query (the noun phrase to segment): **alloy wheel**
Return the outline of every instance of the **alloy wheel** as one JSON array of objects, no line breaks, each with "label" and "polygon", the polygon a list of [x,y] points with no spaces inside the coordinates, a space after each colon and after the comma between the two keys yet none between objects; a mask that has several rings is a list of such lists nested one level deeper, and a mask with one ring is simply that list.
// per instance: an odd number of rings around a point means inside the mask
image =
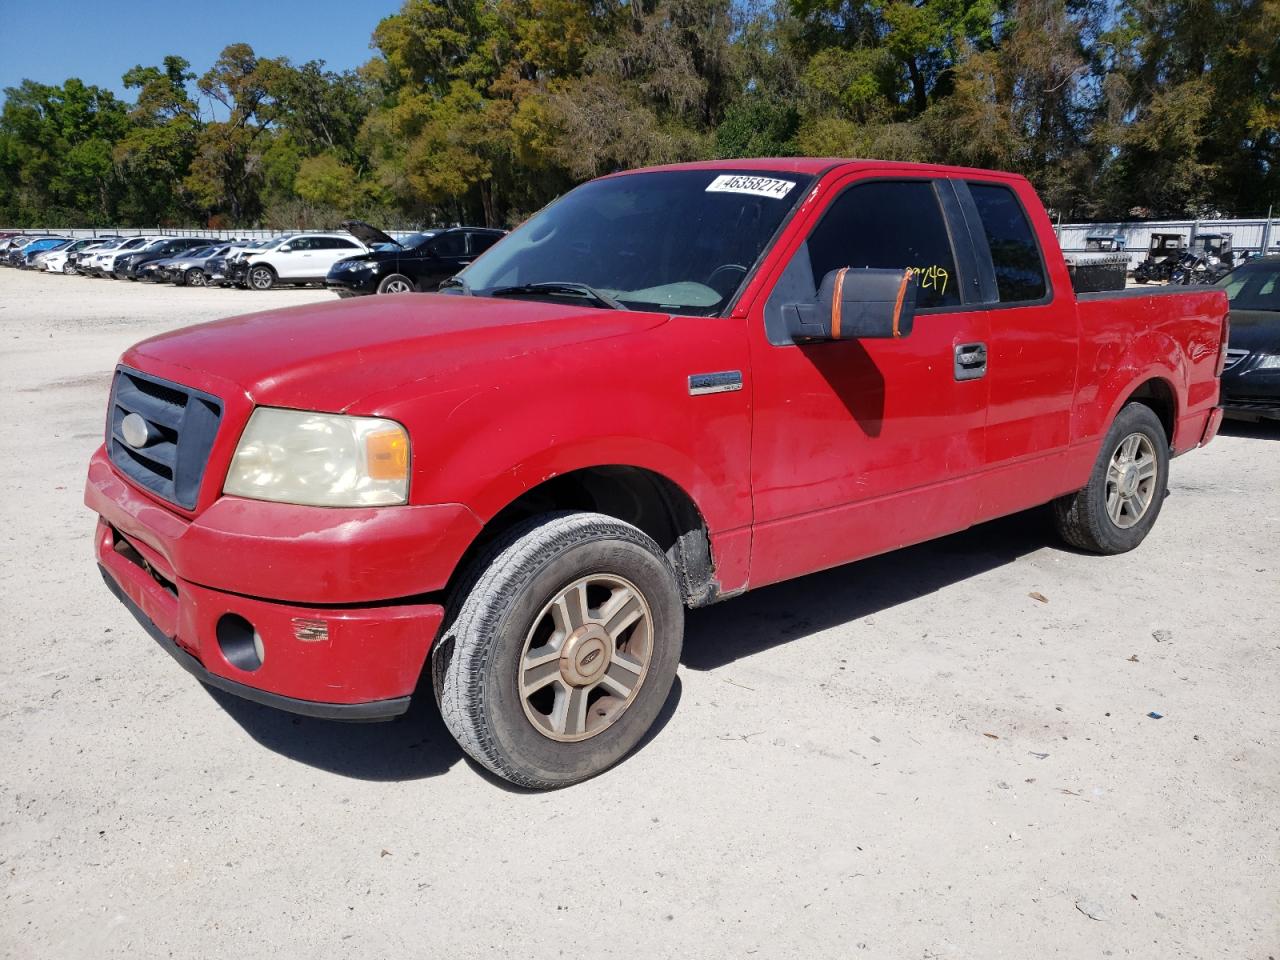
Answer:
[{"label": "alloy wheel", "polygon": [[1123,439],[1117,447],[1108,466],[1105,486],[1106,506],[1109,517],[1118,528],[1127,529],[1138,523],[1148,511],[1155,497],[1158,468],[1158,462],[1152,441],[1144,433],[1134,433]]},{"label": "alloy wheel", "polygon": [[648,602],[635,584],[612,574],[594,574],[574,581],[554,596],[535,619],[522,650],[518,679],[519,695],[526,717],[542,735],[560,742],[577,742],[596,736],[619,719],[635,699],[645,679],[653,652],[653,619]]}]

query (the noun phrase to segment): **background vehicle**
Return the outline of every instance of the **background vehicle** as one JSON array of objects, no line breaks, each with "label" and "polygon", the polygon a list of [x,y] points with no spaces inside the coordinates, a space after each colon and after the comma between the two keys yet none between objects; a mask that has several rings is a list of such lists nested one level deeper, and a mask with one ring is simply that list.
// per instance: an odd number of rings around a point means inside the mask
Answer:
[{"label": "background vehicle", "polygon": [[204,286],[209,282],[212,271],[209,263],[215,259],[224,258],[232,246],[224,243],[190,250],[163,262],[164,279],[179,285]]},{"label": "background vehicle", "polygon": [[369,251],[365,245],[351,236],[327,233],[307,233],[281,238],[258,249],[247,251],[243,259],[245,282],[254,289],[261,290],[269,289],[278,283],[308,283],[323,282],[331,267],[337,260]]},{"label": "background vehicle", "polygon": [[55,236],[42,235],[25,238],[11,246],[7,255],[7,264],[14,267],[23,268],[29,263],[29,259],[32,255],[49,250],[68,241],[68,238]]},{"label": "background vehicle", "polygon": [[1118,252],[1124,249],[1124,238],[1119,236],[1105,235],[1098,234],[1086,237],[1086,252]]},{"label": "background vehicle", "polygon": [[179,253],[207,245],[207,239],[188,237],[161,238],[135,251],[118,256],[114,262],[113,273],[119,279],[139,280],[138,270],[143,266],[154,261],[167,259]]},{"label": "background vehicle", "polygon": [[49,272],[74,274],[76,270],[75,266],[78,255],[101,244],[102,240],[98,238],[86,238],[71,242],[63,247],[47,253],[41,261],[41,268]]},{"label": "background vehicle", "polygon": [[45,258],[53,253],[62,251],[71,245],[75,241],[65,238],[58,238],[57,242],[42,249],[36,250],[28,249],[19,265],[23,269],[43,270]]},{"label": "background vehicle", "polygon": [[628,172],[587,183],[546,207],[434,294],[303,306],[176,330],[132,347],[117,368],[105,441],[90,462],[85,501],[97,515],[96,550],[107,584],[169,652],[200,679],[242,696],[311,715],[364,720],[402,714],[428,668],[446,724],[464,750],[495,774],[529,787],[561,786],[601,772],[638,745],[666,701],[682,651],[683,609],[953,532],[996,517],[1048,503],[1061,537],[1080,548],[1110,555],[1138,547],[1158,518],[1171,459],[1214,438],[1227,300],[1221,289],[1165,290],[1076,296],[1047,214],[1025,178],[932,165],[792,158],[691,164]]},{"label": "background vehicle", "polygon": [[105,245],[80,264],[80,272],[84,275],[114,279],[114,270],[116,258],[134,251],[139,251],[161,239],[153,236],[137,236],[123,239],[118,243]]},{"label": "background vehicle", "polygon": [[1185,245],[1185,236],[1180,233],[1153,233],[1150,238],[1150,243],[1147,258],[1135,268],[1133,276],[1137,283],[1168,281],[1173,269],[1178,263]]},{"label": "background vehicle", "polygon": [[1232,238],[1230,234],[1204,233],[1196,236],[1188,250],[1170,272],[1170,282],[1185,285],[1194,283],[1201,284],[1213,284],[1226,275],[1235,265],[1235,258],[1232,248]]},{"label": "background vehicle", "polygon": [[360,221],[347,221],[341,225],[369,248],[368,253],[340,260],[333,265],[326,278],[326,285],[341,297],[378,293],[401,293],[413,291],[432,291],[498,241],[505,231],[484,228],[462,227],[421,232],[398,240],[380,230]]},{"label": "background vehicle", "polygon": [[223,285],[233,285],[244,288],[248,286],[248,266],[247,259],[251,254],[278,244],[292,234],[256,240],[247,240],[234,244],[227,255]]},{"label": "background vehicle", "polygon": [[1280,419],[1280,254],[1252,259],[1222,279],[1216,286],[1226,291],[1230,305],[1230,330],[1226,364],[1222,377],[1223,408],[1230,416],[1255,420],[1261,418]]}]

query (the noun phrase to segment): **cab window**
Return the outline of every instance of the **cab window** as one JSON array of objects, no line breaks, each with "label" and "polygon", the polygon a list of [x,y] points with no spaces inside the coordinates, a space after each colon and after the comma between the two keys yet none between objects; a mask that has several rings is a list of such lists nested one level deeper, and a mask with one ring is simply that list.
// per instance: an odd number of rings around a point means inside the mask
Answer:
[{"label": "cab window", "polygon": [[924,180],[906,181],[874,181],[857,184],[844,191],[832,203],[808,239],[807,246],[815,291],[827,273],[845,266],[912,270],[917,287],[917,308],[957,306],[960,302],[959,281],[945,221],[932,182]]},{"label": "cab window", "polygon": [[1033,231],[1021,204],[1011,189],[1000,184],[969,182],[968,186],[984,229],[992,257],[998,295],[1000,303],[1033,302],[1043,299],[1048,289],[1042,259]]}]

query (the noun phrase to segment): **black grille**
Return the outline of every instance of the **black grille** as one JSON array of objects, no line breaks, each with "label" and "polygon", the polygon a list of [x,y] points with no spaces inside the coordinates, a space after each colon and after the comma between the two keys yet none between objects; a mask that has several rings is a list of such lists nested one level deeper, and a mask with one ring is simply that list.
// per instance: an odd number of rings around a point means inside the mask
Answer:
[{"label": "black grille", "polygon": [[[221,403],[216,397],[124,367],[119,367],[113,384],[108,422],[107,444],[110,458],[117,468],[139,485],[161,497],[186,509],[194,508],[208,457],[215,438],[222,410]],[[143,447],[135,448],[126,443],[121,431],[122,420],[134,412],[147,422],[151,437]]]}]

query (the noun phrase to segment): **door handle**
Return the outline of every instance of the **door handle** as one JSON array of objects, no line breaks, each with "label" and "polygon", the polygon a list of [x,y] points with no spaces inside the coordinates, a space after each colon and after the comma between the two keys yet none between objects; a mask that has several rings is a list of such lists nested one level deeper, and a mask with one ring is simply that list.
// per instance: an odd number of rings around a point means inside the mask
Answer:
[{"label": "door handle", "polygon": [[954,346],[954,376],[957,381],[978,379],[984,376],[987,370],[987,360],[988,354],[987,345],[981,342],[958,344]]},{"label": "door handle", "polygon": [[734,370],[690,375],[688,379],[688,391],[690,396],[699,396],[727,392],[733,392],[741,390],[743,386],[743,379],[741,371]]}]

